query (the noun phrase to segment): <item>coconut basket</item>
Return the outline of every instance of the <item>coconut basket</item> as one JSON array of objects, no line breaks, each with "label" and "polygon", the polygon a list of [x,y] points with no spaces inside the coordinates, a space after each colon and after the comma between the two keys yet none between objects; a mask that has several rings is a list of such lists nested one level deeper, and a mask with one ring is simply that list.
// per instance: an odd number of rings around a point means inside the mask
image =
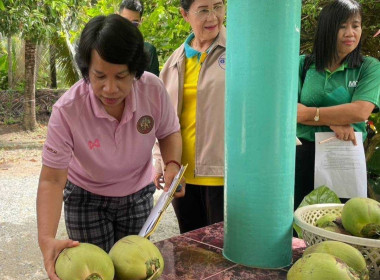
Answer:
[{"label": "coconut basket", "polygon": [[361,252],[365,259],[370,273],[370,279],[380,279],[380,240],[364,238],[346,235],[325,230],[315,226],[316,221],[325,214],[341,214],[344,204],[316,204],[314,205],[305,206],[297,209],[294,214],[294,221],[302,230],[304,240],[307,246],[308,246],[328,240],[332,240],[344,242],[356,248]]}]

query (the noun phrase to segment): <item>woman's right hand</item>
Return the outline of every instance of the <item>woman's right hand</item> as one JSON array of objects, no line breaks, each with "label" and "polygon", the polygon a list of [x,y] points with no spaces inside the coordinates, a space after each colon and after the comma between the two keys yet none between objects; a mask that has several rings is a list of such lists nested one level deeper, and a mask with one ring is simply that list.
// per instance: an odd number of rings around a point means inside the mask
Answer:
[{"label": "woman's right hand", "polygon": [[336,138],[343,141],[352,141],[353,145],[357,145],[357,143],[354,129],[353,128],[351,125],[332,125],[331,124],[330,129],[334,131],[335,133]]},{"label": "woman's right hand", "polygon": [[154,179],[154,183],[156,187],[157,190],[162,190],[163,188],[161,184],[162,184],[166,183],[164,182],[164,178],[162,173],[156,173]]},{"label": "woman's right hand", "polygon": [[59,240],[52,238],[40,243],[40,245],[43,256],[45,269],[47,273],[50,280],[60,280],[60,278],[56,275],[55,270],[55,263],[61,251],[65,249],[66,248],[75,247],[79,245],[79,241],[67,240]]}]

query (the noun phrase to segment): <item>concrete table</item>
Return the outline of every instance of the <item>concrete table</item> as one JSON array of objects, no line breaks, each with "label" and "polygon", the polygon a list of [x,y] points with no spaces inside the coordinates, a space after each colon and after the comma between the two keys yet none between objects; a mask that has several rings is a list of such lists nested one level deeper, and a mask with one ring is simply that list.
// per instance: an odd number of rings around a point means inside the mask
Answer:
[{"label": "concrete table", "polygon": [[[286,275],[289,267],[281,269],[259,269],[236,264],[225,259],[222,254],[223,244],[223,222],[216,224],[193,231],[155,243],[162,253],[165,263],[164,271],[160,279],[167,280],[243,280],[286,280]],[[293,238],[293,263],[300,258],[306,246],[303,240],[297,238]]]}]

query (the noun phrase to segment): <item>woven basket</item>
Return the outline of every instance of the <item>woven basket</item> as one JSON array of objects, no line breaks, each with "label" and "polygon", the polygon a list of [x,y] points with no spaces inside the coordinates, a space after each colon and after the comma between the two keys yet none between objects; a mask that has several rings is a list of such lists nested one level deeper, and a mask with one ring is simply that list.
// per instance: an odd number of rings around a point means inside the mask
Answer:
[{"label": "woven basket", "polygon": [[343,204],[317,204],[313,205],[305,206],[296,210],[294,214],[295,223],[302,229],[303,239],[308,246],[328,240],[334,240],[344,242],[358,249],[363,255],[367,263],[367,266],[370,272],[370,279],[380,279],[380,240],[369,239],[341,234],[322,229],[315,226],[316,221],[325,214],[340,214],[343,208]]}]

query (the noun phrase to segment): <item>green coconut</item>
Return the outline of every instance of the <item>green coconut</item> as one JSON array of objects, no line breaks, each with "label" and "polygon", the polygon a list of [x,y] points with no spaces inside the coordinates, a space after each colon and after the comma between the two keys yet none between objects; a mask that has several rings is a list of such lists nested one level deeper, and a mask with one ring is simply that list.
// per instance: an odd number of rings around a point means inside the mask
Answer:
[{"label": "green coconut", "polygon": [[152,242],[145,238],[135,235],[131,235],[123,238],[114,244],[109,253],[115,268],[115,279],[120,280],[155,280],[159,278],[163,271],[164,267],[164,260],[159,250]]},{"label": "green coconut", "polygon": [[326,253],[336,257],[340,259],[352,269],[356,272],[360,279],[365,280],[369,280],[369,270],[368,272],[366,261],[362,254],[359,250],[348,244],[342,242],[331,240],[327,240],[329,241],[324,241],[313,245],[309,247],[304,251],[303,256],[314,253]]},{"label": "green coconut", "polygon": [[378,201],[368,198],[363,198],[357,197],[353,198],[346,202],[342,210],[342,222],[345,229],[355,236],[361,237],[372,238],[380,238],[380,204]]},{"label": "green coconut", "polygon": [[114,270],[113,262],[107,253],[99,247],[95,245],[87,243],[80,243],[79,246],[64,249],[60,254],[57,259],[55,266],[56,273],[61,280],[113,280],[115,271]]},{"label": "green coconut", "polygon": [[299,259],[289,270],[287,274],[287,280],[361,280],[360,276],[356,274],[356,272],[340,259],[332,255],[325,253],[311,253]]}]

